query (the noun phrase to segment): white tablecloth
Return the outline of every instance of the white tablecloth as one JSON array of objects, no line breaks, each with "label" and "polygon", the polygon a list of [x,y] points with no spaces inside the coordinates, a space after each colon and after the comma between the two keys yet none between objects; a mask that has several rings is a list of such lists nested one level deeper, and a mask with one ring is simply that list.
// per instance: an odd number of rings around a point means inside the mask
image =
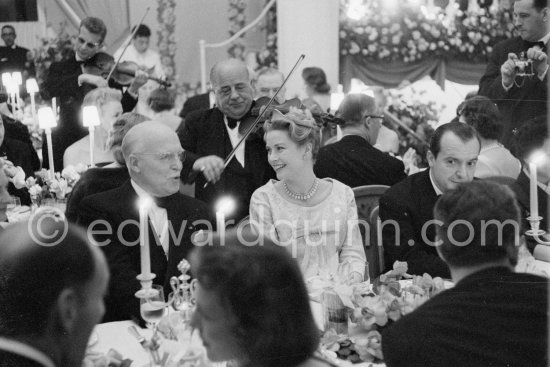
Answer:
[{"label": "white tablecloth", "polygon": [[[120,353],[123,357],[133,360],[132,366],[139,367],[146,365],[149,361],[149,356],[145,349],[140,345],[137,339],[128,332],[128,327],[136,324],[130,321],[115,322],[107,323],[97,325],[94,331],[98,339],[96,344],[92,345],[92,348],[106,355],[111,348]],[[137,327],[142,336],[149,339],[152,334],[151,330],[141,328]],[[91,337],[94,338],[94,333]]]}]

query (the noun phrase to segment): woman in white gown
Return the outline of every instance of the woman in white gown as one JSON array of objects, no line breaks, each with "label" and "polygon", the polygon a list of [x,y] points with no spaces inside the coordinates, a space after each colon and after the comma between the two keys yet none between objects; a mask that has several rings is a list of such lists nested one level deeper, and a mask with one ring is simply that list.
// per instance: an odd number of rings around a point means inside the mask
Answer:
[{"label": "woman in white gown", "polygon": [[315,122],[308,111],[294,110],[284,115],[275,110],[270,121],[265,124],[265,139],[269,162],[277,174],[278,181],[272,180],[255,191],[251,199],[250,212],[251,224],[260,232],[288,249],[297,260],[306,280],[318,276],[327,279],[333,278],[349,284],[363,281],[366,260],[358,224],[357,208],[351,188],[334,179],[318,179],[313,172],[313,163],[319,147],[319,134]]}]

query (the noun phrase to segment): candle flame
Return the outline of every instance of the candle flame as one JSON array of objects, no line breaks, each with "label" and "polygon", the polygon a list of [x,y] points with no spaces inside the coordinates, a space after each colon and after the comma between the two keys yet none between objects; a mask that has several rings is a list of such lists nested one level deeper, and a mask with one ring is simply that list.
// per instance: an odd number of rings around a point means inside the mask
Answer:
[{"label": "candle flame", "polygon": [[234,211],[236,204],[235,206],[235,201],[233,198],[229,197],[223,197],[217,202],[216,207],[216,212],[221,212],[226,215],[229,214]]},{"label": "candle flame", "polygon": [[545,152],[541,150],[538,150],[533,152],[530,156],[528,160],[531,163],[535,164],[536,166],[540,166],[544,164],[548,158],[548,153]]}]

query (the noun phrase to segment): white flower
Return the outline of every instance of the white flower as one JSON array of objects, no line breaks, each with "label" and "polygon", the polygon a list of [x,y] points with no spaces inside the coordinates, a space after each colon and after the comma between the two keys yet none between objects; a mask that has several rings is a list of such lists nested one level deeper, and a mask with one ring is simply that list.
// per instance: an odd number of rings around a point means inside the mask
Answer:
[{"label": "white flower", "polygon": [[400,37],[396,35],[392,37],[392,42],[394,45],[398,45],[400,42]]},{"label": "white flower", "polygon": [[78,174],[75,167],[71,165],[69,165],[62,170],[61,177],[65,178],[68,182],[73,183],[74,183],[80,179],[80,174]]},{"label": "white flower", "polygon": [[351,43],[350,41],[350,51],[349,49],[350,54],[355,54],[359,52],[360,51],[360,47],[356,43],[352,41]]},{"label": "white flower", "polygon": [[374,53],[376,50],[376,45],[374,44],[369,44],[368,49],[369,52]]},{"label": "white flower", "polygon": [[42,188],[37,184],[35,184],[31,186],[28,190],[31,197],[35,197],[35,198],[41,194],[42,190]]},{"label": "white flower", "polygon": [[384,28],[381,28],[381,34],[383,35],[387,35],[389,31],[386,27],[382,27]]},{"label": "white flower", "polygon": [[432,42],[433,43],[430,43],[429,49],[433,51],[434,50],[438,47],[437,46],[436,44]]},{"label": "white flower", "polygon": [[416,40],[420,39],[421,35],[422,34],[418,31],[416,30],[412,32],[412,36],[414,40]]}]

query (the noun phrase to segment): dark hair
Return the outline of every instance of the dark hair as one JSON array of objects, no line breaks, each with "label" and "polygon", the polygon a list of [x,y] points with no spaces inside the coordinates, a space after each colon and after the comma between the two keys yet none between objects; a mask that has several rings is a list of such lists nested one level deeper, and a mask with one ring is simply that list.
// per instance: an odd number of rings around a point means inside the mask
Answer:
[{"label": "dark hair", "polygon": [[459,105],[457,109],[457,115],[464,117],[466,123],[474,127],[481,137],[485,139],[498,140],[501,136],[503,130],[503,126],[500,113],[497,106],[488,98],[483,96],[475,96],[466,100]]},{"label": "dark hair", "polygon": [[264,140],[268,132],[273,130],[286,131],[291,139],[300,146],[310,143],[312,144],[312,158],[315,162],[320,146],[320,138],[319,129],[316,124],[315,121],[308,110],[291,110],[288,114],[274,113],[271,118],[264,125],[265,134],[264,135]]},{"label": "dark hair", "polygon": [[[134,35],[134,39],[138,37],[150,37],[151,35],[151,31],[149,27],[147,25],[143,24],[139,24],[136,34]],[[131,32],[135,32],[134,31],[136,27],[137,26],[133,26],[131,30]]]},{"label": "dark hair", "polygon": [[548,1],[546,0],[534,0],[533,2],[533,6],[536,10],[540,12],[542,9],[548,7]]},{"label": "dark hair", "polygon": [[459,185],[456,189],[444,193],[437,202],[434,208],[434,218],[443,222],[442,226],[436,226],[437,235],[442,242],[439,249],[444,259],[450,266],[463,267],[475,266],[509,258],[514,266],[517,261],[517,250],[516,241],[519,237],[520,219],[520,211],[514,194],[509,187],[489,181],[477,180]]},{"label": "dark hair", "polygon": [[164,88],[157,88],[151,92],[147,100],[148,106],[155,112],[159,112],[167,110],[171,110],[174,106],[174,97],[172,93]]},{"label": "dark hair", "polygon": [[88,17],[84,19],[83,19],[80,24],[80,28],[85,27],[90,33],[95,34],[100,36],[100,42],[103,43],[107,33],[107,29],[104,23],[101,19],[94,17]]},{"label": "dark hair", "polygon": [[[242,359],[248,361],[250,366],[262,365],[267,367],[296,366],[309,358],[318,347],[319,333],[311,312],[307,290],[297,263],[284,248],[249,232],[239,238],[234,231],[225,237],[225,243],[220,245],[219,238],[213,240],[213,245],[196,247],[191,256],[191,268],[201,287],[216,292],[223,303],[234,315],[238,323],[233,335],[241,348],[246,354]],[[256,242],[254,246],[242,244],[240,238],[245,238],[249,243]]]},{"label": "dark hair", "polygon": [[15,28],[11,25],[7,24],[9,25],[6,25],[2,26],[1,31],[2,31],[6,28],[11,28],[9,29],[13,30],[14,34],[16,33]]},{"label": "dark hair", "polygon": [[467,142],[473,139],[477,139],[477,140],[481,146],[481,143],[477,132],[473,127],[463,123],[457,122],[452,122],[441,125],[434,132],[430,141],[430,150],[435,158],[441,150],[441,140],[445,133],[450,132],[459,137],[462,142]]},{"label": "dark hair", "polygon": [[364,116],[367,114],[374,114],[376,110],[376,99],[361,93],[347,94],[338,108],[336,115],[344,120],[345,122],[344,126],[350,126],[364,123],[363,122]]},{"label": "dark hair", "polygon": [[110,150],[112,150],[115,161],[121,165],[125,165],[125,161],[121,148],[123,139],[127,132],[134,126],[149,119],[147,117],[135,112],[129,112],[121,115],[114,123],[110,133],[108,145]]},{"label": "dark hair", "polygon": [[86,297],[84,288],[93,277],[96,267],[96,261],[84,230],[63,220],[55,221],[50,215],[43,217],[38,214],[28,222],[20,223],[7,227],[0,236],[0,336],[13,337],[24,336],[33,337],[43,335],[51,316],[51,312],[60,293],[66,288],[74,288],[79,296]]},{"label": "dark hair", "polygon": [[302,72],[302,76],[307,85],[313,89],[317,93],[322,94],[327,94],[330,90],[330,86],[327,82],[326,75],[322,69],[318,67],[305,67]]},{"label": "dark hair", "polygon": [[525,122],[519,129],[515,137],[514,152],[517,157],[524,162],[529,159],[530,155],[536,150],[542,147],[544,143],[549,137],[547,116],[539,116]]}]

